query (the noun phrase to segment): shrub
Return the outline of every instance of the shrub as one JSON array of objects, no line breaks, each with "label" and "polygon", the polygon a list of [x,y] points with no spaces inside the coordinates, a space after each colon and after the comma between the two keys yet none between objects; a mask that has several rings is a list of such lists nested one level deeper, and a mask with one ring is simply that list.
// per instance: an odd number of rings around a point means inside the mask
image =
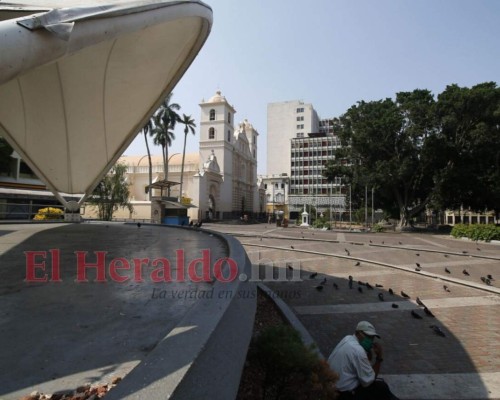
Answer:
[{"label": "shrub", "polygon": [[490,224],[469,224],[471,225],[463,224],[456,224],[451,231],[451,235],[456,238],[465,237],[475,241],[481,240],[486,241],[496,240],[500,240],[500,227]]},{"label": "shrub", "polygon": [[375,224],[374,226],[373,224],[372,231],[375,232],[384,232],[385,230],[385,228],[380,224]]},{"label": "shrub", "polygon": [[33,219],[36,220],[55,220],[62,219],[64,213],[62,209],[51,207],[46,207],[48,208],[39,209],[37,213],[34,217]]},{"label": "shrub", "polygon": [[261,367],[264,373],[263,390],[265,399],[335,399],[335,383],[338,377],[329,367],[325,361],[321,360],[313,348],[304,345],[297,331],[287,325],[278,325],[264,330],[256,339],[253,348],[253,355]]}]

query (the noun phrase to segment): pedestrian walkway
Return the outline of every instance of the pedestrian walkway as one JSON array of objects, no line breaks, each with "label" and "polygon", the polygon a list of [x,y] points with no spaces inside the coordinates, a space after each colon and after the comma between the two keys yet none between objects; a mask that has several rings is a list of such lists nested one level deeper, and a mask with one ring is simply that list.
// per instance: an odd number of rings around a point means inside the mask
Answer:
[{"label": "pedestrian walkway", "polygon": [[[267,281],[266,286],[279,293],[316,342],[322,354],[327,357],[343,336],[352,333],[359,320],[370,320],[381,334],[384,348],[384,361],[381,373],[402,400],[471,400],[500,399],[500,283],[500,245],[463,241],[440,235],[401,233],[359,233],[323,231],[297,228],[272,230],[266,225],[220,226],[221,231],[236,235],[244,245],[253,263],[258,265],[260,261],[272,262],[278,268],[289,266],[300,271],[301,281]],[[427,315],[416,301],[417,296],[431,312],[433,317]],[[494,279],[489,287],[480,278],[490,274]],[[445,337],[438,336],[431,326],[437,326],[445,333]],[[353,288],[349,289],[349,276],[353,277]],[[309,277],[312,272],[319,273],[313,280]],[[417,313],[421,318],[412,317],[411,311]],[[322,290],[317,288],[326,277]],[[383,267],[384,262],[395,268]],[[220,229],[215,224],[210,229]],[[366,287],[367,281],[373,289]]]}]

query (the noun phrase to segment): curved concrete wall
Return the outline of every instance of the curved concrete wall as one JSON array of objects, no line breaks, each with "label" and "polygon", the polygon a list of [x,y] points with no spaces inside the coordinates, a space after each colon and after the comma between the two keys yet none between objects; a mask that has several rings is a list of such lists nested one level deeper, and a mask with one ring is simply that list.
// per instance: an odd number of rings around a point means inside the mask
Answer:
[{"label": "curved concrete wall", "polygon": [[247,281],[241,281],[237,278],[243,273],[250,277],[251,264],[241,244],[234,238],[214,232],[204,231],[222,238],[227,243],[229,250],[229,257],[236,261],[238,268],[238,277],[230,283],[215,281],[212,299],[200,299],[176,327],[152,350],[150,354],[113,389],[106,396],[107,400],[132,399],[193,399],[202,398],[224,400],[234,399],[237,394],[239,383],[251,337],[256,308],[256,285]]}]

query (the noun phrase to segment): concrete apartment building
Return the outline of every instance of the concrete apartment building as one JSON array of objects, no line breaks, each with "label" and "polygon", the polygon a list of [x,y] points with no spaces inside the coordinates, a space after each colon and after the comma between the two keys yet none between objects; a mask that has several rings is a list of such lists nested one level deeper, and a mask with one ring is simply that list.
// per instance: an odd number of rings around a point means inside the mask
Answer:
[{"label": "concrete apartment building", "polygon": [[302,101],[295,100],[291,101],[269,103],[267,109],[267,175],[279,175],[285,173],[290,177],[290,140],[294,138],[301,138],[306,137],[309,132],[319,132],[319,118],[312,104],[307,104]]}]

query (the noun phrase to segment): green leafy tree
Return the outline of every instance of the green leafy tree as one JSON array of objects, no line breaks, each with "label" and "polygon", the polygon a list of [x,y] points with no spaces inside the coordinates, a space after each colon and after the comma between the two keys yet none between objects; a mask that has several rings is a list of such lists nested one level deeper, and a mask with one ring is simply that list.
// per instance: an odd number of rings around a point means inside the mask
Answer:
[{"label": "green leafy tree", "polygon": [[345,114],[341,116],[337,125],[337,131],[345,148],[337,157],[345,162],[331,161],[325,173],[326,177],[331,180],[340,175],[347,177],[353,188],[353,192],[360,198],[360,190],[366,186],[376,188],[378,205],[386,210],[399,212],[400,226],[406,226],[412,217],[422,211],[429,201],[432,194],[433,183],[432,177],[434,159],[428,156],[434,152],[427,149],[427,138],[436,133],[433,110],[436,105],[432,95],[428,90],[416,90],[412,92],[401,92],[396,95],[396,100],[389,99],[367,102],[362,101],[350,108]]},{"label": "green leafy tree", "polygon": [[495,82],[480,83],[470,88],[449,85],[438,97],[436,114],[439,121],[440,129],[439,141],[441,150],[438,156],[444,158],[446,162],[442,169],[435,176],[436,185],[434,205],[439,208],[457,209],[463,206],[478,211],[482,211],[486,209],[494,210],[498,217],[500,209],[500,91]]},{"label": "green leafy tree", "polygon": [[99,219],[109,221],[112,219],[114,212],[121,208],[127,208],[131,212],[133,211],[133,207],[129,200],[130,195],[129,188],[129,184],[126,179],[127,166],[123,164],[117,163],[99,183],[93,192],[89,199],[89,203],[97,206],[98,210]]},{"label": "green leafy tree", "polygon": [[183,177],[185,160],[185,155],[187,136],[190,131],[194,136],[195,134],[195,129],[196,125],[194,121],[190,115],[189,116],[184,114],[183,113],[182,118],[180,118],[178,122],[184,125],[184,140],[182,160],[181,170],[180,189],[180,200],[182,200]]}]

